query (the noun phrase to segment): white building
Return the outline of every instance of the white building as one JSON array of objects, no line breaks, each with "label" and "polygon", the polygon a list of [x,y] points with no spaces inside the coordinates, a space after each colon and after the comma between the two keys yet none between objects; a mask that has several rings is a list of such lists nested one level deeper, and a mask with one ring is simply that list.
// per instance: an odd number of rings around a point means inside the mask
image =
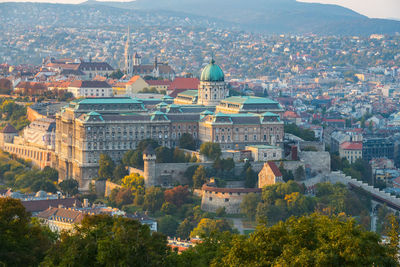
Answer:
[{"label": "white building", "polygon": [[113,90],[111,86],[105,81],[88,81],[76,80],[72,82],[68,88],[68,92],[71,92],[76,98],[83,97],[112,97],[113,95]]},{"label": "white building", "polygon": [[276,146],[266,145],[254,145],[250,146],[246,146],[245,149],[251,151],[251,154],[254,161],[263,161],[261,162],[269,161],[278,160],[282,159],[283,153],[283,152],[282,148]]}]

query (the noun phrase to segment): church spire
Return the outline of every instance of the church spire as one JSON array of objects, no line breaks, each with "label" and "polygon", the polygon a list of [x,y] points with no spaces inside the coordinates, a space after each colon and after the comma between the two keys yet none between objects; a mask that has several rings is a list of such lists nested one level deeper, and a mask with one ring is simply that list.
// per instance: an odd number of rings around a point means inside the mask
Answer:
[{"label": "church spire", "polygon": [[125,47],[125,55],[124,53],[125,59],[125,72],[128,76],[132,74],[132,63],[133,65],[132,58],[132,54],[130,44],[130,28],[128,25],[127,37]]}]

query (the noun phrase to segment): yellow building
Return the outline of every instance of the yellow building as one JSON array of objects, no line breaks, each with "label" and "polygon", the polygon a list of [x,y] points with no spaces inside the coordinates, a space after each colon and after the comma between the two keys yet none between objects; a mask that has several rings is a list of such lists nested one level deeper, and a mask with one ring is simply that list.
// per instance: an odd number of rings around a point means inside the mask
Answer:
[{"label": "yellow building", "polygon": [[126,94],[136,94],[138,93],[145,88],[149,88],[149,84],[142,78],[138,75],[134,76],[126,83]]},{"label": "yellow building", "polygon": [[362,158],[362,143],[360,142],[345,142],[341,144],[339,148],[339,154],[341,158],[346,158],[349,162],[350,163],[354,163],[357,159]]}]

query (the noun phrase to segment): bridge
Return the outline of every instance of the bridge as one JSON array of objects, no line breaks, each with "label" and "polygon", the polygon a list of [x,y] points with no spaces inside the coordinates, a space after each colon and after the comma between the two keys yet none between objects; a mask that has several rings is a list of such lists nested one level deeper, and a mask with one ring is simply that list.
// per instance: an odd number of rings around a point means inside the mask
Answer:
[{"label": "bridge", "polygon": [[386,204],[390,208],[396,211],[400,211],[400,198],[397,197],[385,192],[366,183],[355,179],[349,176],[346,176],[343,172],[339,171],[334,171],[327,175],[321,176],[316,177],[305,181],[304,182],[307,188],[312,188],[315,184],[323,182],[340,183],[345,184],[354,189],[362,189],[371,195],[372,199],[377,202],[382,204]]}]

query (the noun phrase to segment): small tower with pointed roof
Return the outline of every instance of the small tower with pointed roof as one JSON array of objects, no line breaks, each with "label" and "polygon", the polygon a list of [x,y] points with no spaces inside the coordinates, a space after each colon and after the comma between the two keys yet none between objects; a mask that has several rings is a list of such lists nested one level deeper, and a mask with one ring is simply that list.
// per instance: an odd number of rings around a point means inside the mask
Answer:
[{"label": "small tower with pointed roof", "polygon": [[144,171],[144,178],[145,186],[147,187],[156,185],[156,154],[152,146],[148,145],[146,149],[143,151]]},{"label": "small tower with pointed roof", "polygon": [[136,51],[133,57],[133,66],[140,66],[141,64],[141,57]]}]

